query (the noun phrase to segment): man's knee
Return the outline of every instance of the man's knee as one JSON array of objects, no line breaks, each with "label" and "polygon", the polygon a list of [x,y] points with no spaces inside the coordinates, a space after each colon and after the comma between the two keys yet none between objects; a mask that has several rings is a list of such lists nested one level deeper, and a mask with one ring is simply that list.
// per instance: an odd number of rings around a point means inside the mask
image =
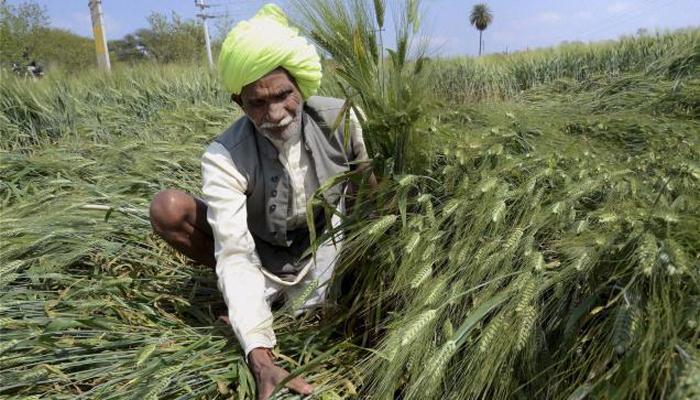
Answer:
[{"label": "man's knee", "polygon": [[189,203],[191,202],[188,194],[178,190],[172,189],[168,189],[157,193],[151,202],[150,207],[150,219],[153,229],[159,236],[163,237],[169,234],[175,233],[182,229],[187,219]]}]

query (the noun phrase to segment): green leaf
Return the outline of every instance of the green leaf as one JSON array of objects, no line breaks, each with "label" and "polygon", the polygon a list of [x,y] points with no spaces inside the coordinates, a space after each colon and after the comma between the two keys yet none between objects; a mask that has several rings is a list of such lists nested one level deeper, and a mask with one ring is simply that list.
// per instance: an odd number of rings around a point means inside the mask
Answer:
[{"label": "green leaf", "polygon": [[109,219],[114,210],[114,208],[109,208],[105,214],[104,221],[104,222],[108,222]]},{"label": "green leaf", "polygon": [[54,332],[72,330],[70,329],[83,326],[83,324],[77,320],[66,318],[56,318],[51,321],[45,328],[45,332]]},{"label": "green leaf", "polygon": [[154,342],[143,347],[136,356],[136,366],[138,367],[142,365],[154,352],[155,351],[157,346]]},{"label": "green leaf", "polygon": [[453,340],[460,346],[466,339],[467,335],[476,324],[493,310],[506,300],[510,292],[501,292],[482,303],[474,310],[469,313],[467,317],[462,323],[456,332]]},{"label": "green leaf", "polygon": [[584,384],[579,386],[571,395],[567,397],[567,400],[582,400],[588,396],[595,386],[588,383],[584,383]]}]

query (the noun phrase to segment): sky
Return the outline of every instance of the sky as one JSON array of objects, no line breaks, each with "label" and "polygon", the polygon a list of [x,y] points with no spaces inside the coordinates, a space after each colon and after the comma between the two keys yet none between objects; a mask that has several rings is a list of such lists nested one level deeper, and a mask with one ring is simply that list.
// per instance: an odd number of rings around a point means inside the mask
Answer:
[{"label": "sky", "polygon": [[[484,33],[484,49],[486,53],[523,50],[527,48],[548,47],[564,41],[599,41],[634,34],[641,28],[650,32],[700,26],[700,0],[423,0],[423,30],[430,43],[430,52],[433,56],[474,55],[478,52],[478,31],[468,24],[468,16],[471,8],[476,2],[486,2],[491,9],[495,19]],[[108,39],[118,39],[140,28],[148,27],[146,17],[153,12],[169,14],[173,11],[185,18],[194,18],[200,10],[195,7],[194,0],[103,0],[104,25]],[[46,7],[52,26],[68,29],[83,36],[92,36],[88,0],[34,0]],[[214,6],[206,11],[215,15],[229,14],[229,22],[249,18],[258,8],[271,0],[205,0]],[[217,21],[227,21],[223,19],[210,20],[212,32],[216,32]],[[289,8],[286,0],[277,1],[283,8]],[[21,3],[22,0],[8,0],[7,3],[14,5]],[[227,30],[229,27],[219,22],[218,29]]]}]

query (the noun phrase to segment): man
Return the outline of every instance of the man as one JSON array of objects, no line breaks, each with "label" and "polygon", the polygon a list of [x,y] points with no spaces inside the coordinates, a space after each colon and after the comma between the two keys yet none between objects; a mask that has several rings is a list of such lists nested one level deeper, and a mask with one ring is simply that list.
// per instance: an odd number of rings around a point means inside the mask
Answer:
[{"label": "man", "polygon": [[[323,301],[339,248],[339,242],[328,241],[319,246],[312,258],[308,253],[310,239],[305,206],[318,188],[333,177],[350,171],[357,161],[367,160],[361,129],[355,115],[349,112],[350,132],[343,132],[345,124],[332,131],[343,105],[343,100],[311,96],[320,86],[321,64],[315,49],[288,24],[285,16],[277,6],[266,5],[250,20],[239,23],[229,34],[223,44],[218,65],[224,85],[245,114],[209,145],[202,159],[204,202],[180,191],[168,190],[157,194],[151,205],[151,220],[155,231],[176,249],[198,262],[216,268],[218,283],[228,307],[228,319],[245,353],[256,380],[259,399],[267,399],[276,385],[289,373],[274,364],[271,350],[276,343],[272,325],[271,300],[280,295],[290,298],[310,289],[312,294],[304,301],[305,308],[317,305]],[[338,184],[323,192],[324,199],[343,212],[345,185]],[[313,389],[300,376],[287,383],[288,388],[302,394],[310,394]],[[333,221],[324,221],[324,212],[317,212],[311,217],[318,233],[329,223],[339,223],[336,216]]]}]

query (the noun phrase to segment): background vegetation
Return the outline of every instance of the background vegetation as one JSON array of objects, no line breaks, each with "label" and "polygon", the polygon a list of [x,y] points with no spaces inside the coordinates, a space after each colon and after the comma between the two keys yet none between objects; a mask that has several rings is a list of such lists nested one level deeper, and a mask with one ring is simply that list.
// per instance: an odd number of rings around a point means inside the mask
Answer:
[{"label": "background vegetation", "polygon": [[[32,1],[25,1],[15,6],[6,4],[0,5],[0,69],[8,70],[13,62],[26,64],[33,60],[53,72],[59,71],[64,73],[77,74],[96,68],[95,49],[93,39],[77,35],[67,30],[50,27],[50,20],[44,8]],[[121,39],[108,41],[111,62],[116,69],[140,63],[177,64],[205,66],[206,60],[203,34],[200,24],[194,20],[184,18],[175,13],[170,16],[155,12],[147,17],[149,27],[127,34]],[[212,50],[216,55],[225,35],[231,24],[230,18],[223,18],[212,27]]]},{"label": "background vegetation", "polygon": [[[356,211],[345,220],[346,246],[326,313],[292,318],[296,300],[276,311],[280,362],[309,378],[321,398],[635,398],[696,398],[700,393],[699,311],[700,307],[700,154],[700,31],[692,30],[595,45],[581,45],[470,60],[426,60],[412,43],[416,14],[409,7],[399,25],[406,45],[377,58],[375,28],[382,20],[382,1],[373,8],[341,8],[332,2],[308,3],[301,16],[321,16],[302,26],[336,62],[326,69],[325,93],[347,95],[349,106],[365,109],[365,130],[381,183],[378,192],[360,191]],[[40,81],[2,79],[0,92],[0,398],[250,398],[254,392],[252,380],[230,328],[217,321],[223,310],[213,271],[188,263],[151,234],[146,205],[155,192],[168,187],[199,193],[199,158],[205,145],[240,114],[206,69],[170,64],[127,67],[106,76],[90,70],[76,77],[57,72]]]}]

